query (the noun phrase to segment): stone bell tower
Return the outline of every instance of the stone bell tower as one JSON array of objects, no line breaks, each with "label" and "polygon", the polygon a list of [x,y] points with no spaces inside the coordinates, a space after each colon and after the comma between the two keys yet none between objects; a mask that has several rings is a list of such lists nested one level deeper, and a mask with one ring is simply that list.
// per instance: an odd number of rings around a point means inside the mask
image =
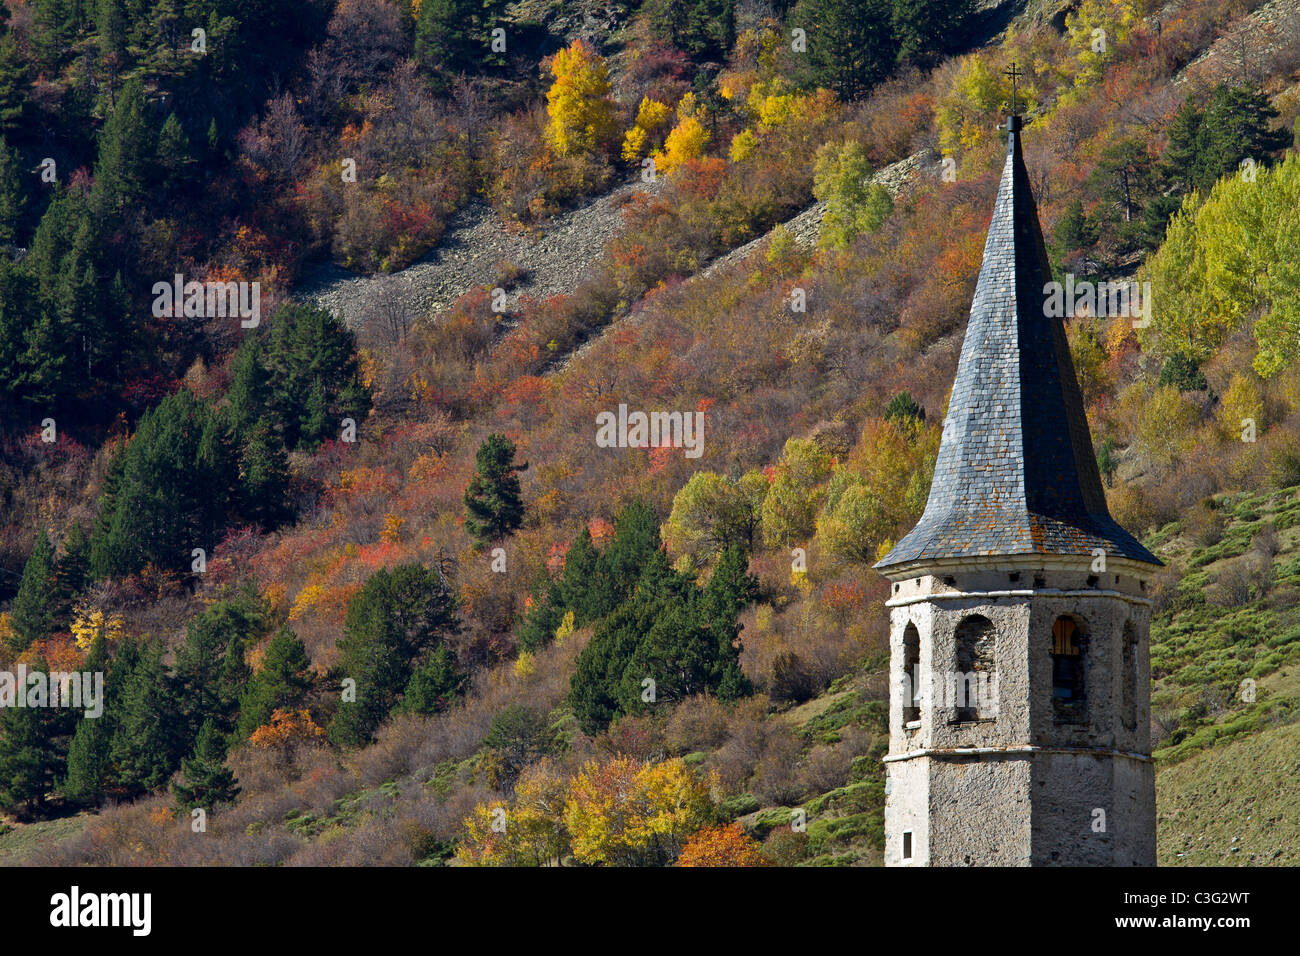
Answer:
[{"label": "stone bell tower", "polygon": [[890,738],[885,809],[886,865],[1155,865],[1155,803],[1149,728],[1149,576],[1161,563],[1109,516],[1062,320],[1046,314],[1044,286],[1052,277],[1020,144],[1021,118],[1013,114],[1007,121],[1007,153],[926,509],[920,521],[876,567],[891,581]]}]

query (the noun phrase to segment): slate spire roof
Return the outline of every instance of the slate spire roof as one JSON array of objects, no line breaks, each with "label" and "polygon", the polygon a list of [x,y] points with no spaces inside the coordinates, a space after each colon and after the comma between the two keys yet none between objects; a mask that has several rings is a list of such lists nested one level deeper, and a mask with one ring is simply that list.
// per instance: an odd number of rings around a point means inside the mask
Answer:
[{"label": "slate spire roof", "polygon": [[876,567],[880,571],[907,564],[965,557],[1032,554],[1089,556],[1100,547],[1109,558],[1122,557],[1157,565],[1160,561],[1111,518],[1107,508],[1078,383],[1061,318],[1046,316],[1044,285],[1053,280],[1020,144],[1021,119],[1013,115],[1007,119],[1007,153],[926,509],[919,522]]}]

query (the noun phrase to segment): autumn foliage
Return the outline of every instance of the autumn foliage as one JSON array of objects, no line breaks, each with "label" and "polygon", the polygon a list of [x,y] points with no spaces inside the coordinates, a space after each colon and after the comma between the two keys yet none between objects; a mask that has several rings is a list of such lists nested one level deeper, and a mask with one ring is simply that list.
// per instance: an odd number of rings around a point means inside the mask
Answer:
[{"label": "autumn foliage", "polygon": [[678,867],[758,867],[772,865],[761,853],[759,843],[746,834],[739,825],[733,823],[722,826],[702,828],[686,841],[678,858],[674,865]]}]

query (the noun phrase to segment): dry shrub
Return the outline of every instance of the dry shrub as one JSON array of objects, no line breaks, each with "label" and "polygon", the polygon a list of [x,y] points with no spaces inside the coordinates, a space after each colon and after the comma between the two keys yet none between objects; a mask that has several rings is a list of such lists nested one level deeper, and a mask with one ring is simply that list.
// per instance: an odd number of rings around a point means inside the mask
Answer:
[{"label": "dry shrub", "polygon": [[773,828],[764,843],[762,851],[765,856],[779,866],[795,866],[806,857],[808,838],[807,832],[797,832],[786,826]]},{"label": "dry shrub", "polygon": [[1202,502],[1188,514],[1184,524],[1184,530],[1190,540],[1199,547],[1210,547],[1222,540],[1225,528],[1225,520],[1221,512],[1215,509],[1209,500]]},{"label": "dry shrub", "polygon": [[1252,540],[1252,549],[1260,558],[1266,567],[1279,552],[1279,543],[1276,530],[1272,522],[1267,522],[1257,531]]},{"label": "dry shrub", "polygon": [[762,754],[766,724],[764,720],[769,700],[761,695],[737,703],[729,719],[727,741],[708,759],[708,766],[717,771],[724,790],[730,794],[742,792],[745,783],[753,773]]},{"label": "dry shrub", "polygon": [[812,669],[797,653],[787,651],[777,655],[772,664],[772,668],[768,678],[768,690],[772,700],[778,703],[802,703],[814,697],[824,685],[817,678]]},{"label": "dry shrub", "polygon": [[1181,517],[1184,511],[1180,490],[1173,486],[1178,483],[1174,478],[1165,480],[1140,483],[1136,481],[1118,482],[1106,491],[1108,507],[1112,515],[1121,526],[1138,535],[1150,530],[1157,529]]},{"label": "dry shrub", "polygon": [[560,646],[553,644],[534,653],[532,672],[522,676],[516,673],[512,661],[476,673],[472,693],[443,713],[430,717],[420,745],[412,758],[412,768],[422,774],[448,759],[463,759],[473,754],[487,735],[496,714],[522,699],[528,699],[531,709],[547,712],[559,706],[567,695],[578,655],[590,637],[588,629],[571,634]]},{"label": "dry shrub", "polygon": [[410,774],[419,766],[418,757],[430,733],[431,718],[419,714],[398,713],[381,727],[373,744],[356,753],[351,763],[362,784],[369,787]]},{"label": "dry shrub", "polygon": [[666,754],[665,738],[661,722],[650,716],[627,715],[620,718],[611,725],[606,733],[595,740],[598,747],[613,755],[631,756],[644,761],[657,762],[663,759]]},{"label": "dry shrub", "polygon": [[765,630],[747,626],[742,635],[744,642],[740,659],[745,674],[777,702],[800,702],[817,695],[835,679],[854,670],[868,652],[887,646],[887,616],[869,609],[842,624],[836,622],[836,611],[809,597],[772,618]]},{"label": "dry shrub", "polygon": [[837,745],[817,745],[808,755],[800,769],[799,778],[805,790],[816,793],[822,793],[841,787],[847,782],[853,757],[847,748]]},{"label": "dry shrub", "polygon": [[285,751],[280,748],[267,748],[244,745],[232,751],[228,762],[238,781],[244,795],[277,790],[293,781],[307,779],[329,770],[338,771],[338,760],[325,742],[299,744],[294,750],[291,760],[285,760]]},{"label": "dry shrub", "polygon": [[415,862],[407,829],[390,816],[371,814],[357,827],[312,841],[289,861],[292,865],[309,866],[410,866]]},{"label": "dry shrub", "polygon": [[804,744],[802,737],[784,723],[770,723],[765,730],[762,751],[750,789],[755,795],[768,804],[783,805],[795,802],[807,792],[806,784],[800,779],[799,766]]},{"label": "dry shrub", "polygon": [[1149,581],[1150,594],[1153,605],[1153,613],[1159,614],[1169,608],[1177,595],[1177,586],[1183,575],[1183,570],[1175,565],[1166,565],[1165,567],[1152,571]]},{"label": "dry shrub", "polygon": [[694,695],[683,700],[670,714],[665,724],[664,741],[671,752],[679,754],[720,747],[727,739],[729,714],[726,707],[712,695]]},{"label": "dry shrub", "polygon": [[1215,576],[1213,583],[1206,590],[1206,600],[1213,605],[1230,608],[1242,607],[1250,602],[1254,582],[1260,579],[1262,568],[1258,556],[1252,554],[1233,559],[1224,563],[1222,567]]},{"label": "dry shrub", "polygon": [[190,832],[188,819],[179,822],[174,815],[174,805],[169,797],[160,795],[129,804],[106,808],[90,820],[81,834],[51,847],[47,854],[31,854],[29,862],[58,866],[81,865],[119,866],[162,865],[171,864],[176,849]]}]

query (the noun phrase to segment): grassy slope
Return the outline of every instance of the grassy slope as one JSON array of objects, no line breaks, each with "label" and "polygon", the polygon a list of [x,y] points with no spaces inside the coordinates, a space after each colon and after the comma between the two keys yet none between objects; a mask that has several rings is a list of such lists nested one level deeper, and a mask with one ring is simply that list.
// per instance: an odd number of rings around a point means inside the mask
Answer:
[{"label": "grassy slope", "polygon": [[75,836],[81,832],[89,818],[87,814],[76,815],[31,823],[12,824],[10,829],[0,835],[0,866],[11,866],[26,863],[40,863],[43,848]]},{"label": "grassy slope", "polygon": [[1157,768],[1158,856],[1159,865],[1300,865],[1300,725],[1290,724],[1260,730],[1211,748],[1177,764]]},{"label": "grassy slope", "polygon": [[[1300,858],[1300,690],[1300,488],[1281,492],[1241,494],[1215,500],[1223,519],[1222,537],[1214,543],[1194,543],[1186,527],[1197,519],[1188,517],[1159,533],[1161,555],[1186,569],[1171,607],[1158,614],[1153,627],[1153,712],[1181,713],[1182,723],[1157,750],[1158,853],[1160,865],[1295,865]],[[1214,603],[1216,583],[1238,561],[1261,561],[1252,576],[1249,600],[1237,608]],[[1266,525],[1272,525],[1279,549],[1270,561],[1259,558],[1254,546]],[[1246,678],[1256,681],[1256,701],[1244,701],[1239,687]]]}]

